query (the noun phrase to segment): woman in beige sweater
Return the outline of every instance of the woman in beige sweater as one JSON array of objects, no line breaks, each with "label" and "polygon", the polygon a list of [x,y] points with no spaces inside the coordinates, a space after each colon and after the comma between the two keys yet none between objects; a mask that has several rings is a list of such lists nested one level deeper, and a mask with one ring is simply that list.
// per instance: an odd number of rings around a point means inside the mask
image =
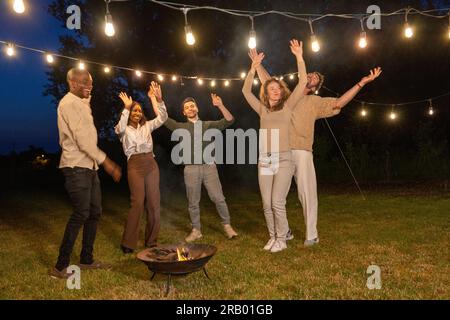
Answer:
[{"label": "woman in beige sweater", "polygon": [[303,58],[302,42],[291,40],[290,47],[292,54],[296,57],[299,75],[299,82],[291,94],[287,86],[283,81],[273,78],[268,79],[261,88],[259,100],[251,91],[256,69],[261,63],[264,58],[264,53],[257,54],[254,50],[249,53],[252,63],[251,68],[245,80],[242,91],[247,101],[252,108],[260,117],[260,144],[258,168],[258,177],[264,212],[270,238],[264,248],[273,252],[278,252],[287,248],[286,241],[286,235],[288,231],[288,225],[286,213],[286,198],[290,188],[293,171],[289,141],[289,128],[292,111],[303,93],[307,81],[305,64]]}]

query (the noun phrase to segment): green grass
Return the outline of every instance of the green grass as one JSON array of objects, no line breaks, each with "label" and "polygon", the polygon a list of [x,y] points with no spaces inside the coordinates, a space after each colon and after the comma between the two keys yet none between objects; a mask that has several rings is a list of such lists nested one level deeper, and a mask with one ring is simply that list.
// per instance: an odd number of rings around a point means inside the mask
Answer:
[{"label": "green grass", "polygon": [[[203,242],[217,246],[219,250],[207,266],[211,281],[200,272],[174,278],[172,290],[167,299],[450,299],[450,277],[449,260],[450,198],[442,196],[369,193],[366,202],[357,194],[322,193],[319,198],[319,229],[321,240],[319,247],[303,248],[304,226],[299,204],[293,191],[288,197],[288,218],[296,239],[288,242],[288,250],[272,255],[262,249],[268,237],[257,190],[229,190],[225,189],[233,223],[239,234],[239,239],[229,241],[223,236],[218,216],[204,191],[202,204]],[[159,275],[151,282],[149,270],[133,256],[124,256],[118,248],[129,203],[126,193],[104,192],[104,213],[98,231],[96,246],[96,258],[114,264],[111,271],[82,271],[81,290],[67,290],[65,281],[52,279],[46,274],[54,263],[66,222],[71,210],[63,190],[32,192],[10,192],[2,196],[0,212],[0,299],[164,299],[166,277]],[[189,222],[184,194],[165,194],[162,204],[162,225],[159,243],[180,243],[189,231]],[[382,290],[369,290],[366,286],[367,277],[366,270],[371,263],[381,267]],[[79,261],[80,238],[72,257],[73,264]]]}]

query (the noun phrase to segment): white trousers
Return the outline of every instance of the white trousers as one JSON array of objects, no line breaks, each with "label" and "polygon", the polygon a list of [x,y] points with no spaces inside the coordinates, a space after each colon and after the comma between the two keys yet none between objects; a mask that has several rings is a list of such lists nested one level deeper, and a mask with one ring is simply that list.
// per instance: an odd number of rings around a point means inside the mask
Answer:
[{"label": "white trousers", "polygon": [[318,207],[317,188],[316,175],[313,160],[313,156],[312,152],[304,150],[292,150],[292,159],[294,167],[294,176],[298,192],[298,197],[301,203],[306,227],[306,240],[312,240],[318,237],[317,226]]}]

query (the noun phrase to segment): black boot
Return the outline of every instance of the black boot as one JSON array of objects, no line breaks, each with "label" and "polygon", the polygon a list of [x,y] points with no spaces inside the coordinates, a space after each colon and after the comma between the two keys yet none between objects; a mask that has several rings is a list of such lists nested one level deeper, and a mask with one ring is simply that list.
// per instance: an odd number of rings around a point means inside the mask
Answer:
[{"label": "black boot", "polygon": [[121,244],[121,248],[124,254],[130,254],[134,252],[134,250],[129,248],[122,245]]}]

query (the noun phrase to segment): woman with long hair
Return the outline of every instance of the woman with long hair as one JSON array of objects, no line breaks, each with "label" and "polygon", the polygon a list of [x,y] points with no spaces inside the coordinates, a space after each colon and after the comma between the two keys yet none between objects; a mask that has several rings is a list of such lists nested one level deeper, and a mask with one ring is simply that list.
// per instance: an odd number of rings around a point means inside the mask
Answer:
[{"label": "woman with long hair", "polygon": [[160,225],[160,189],[159,184],[160,178],[158,166],[154,158],[153,149],[152,131],[162,126],[168,117],[166,108],[162,98],[161,88],[156,82],[152,82],[148,94],[149,98],[154,95],[158,103],[154,108],[156,118],[151,120],[147,120],[143,112],[142,106],[128,97],[126,93],[121,92],[119,96],[125,105],[119,121],[115,128],[116,135],[118,134],[128,161],[128,180],[130,191],[130,198],[131,204],[124,230],[121,245],[121,249],[125,254],[133,252],[137,247],[139,232],[139,223],[141,215],[145,210],[147,217],[147,222],[145,232],[145,246],[148,247],[156,246]]},{"label": "woman with long hair", "polygon": [[291,152],[289,142],[289,130],[292,112],[297,102],[301,97],[307,82],[306,75],[306,69],[303,57],[302,43],[291,39],[290,46],[292,54],[296,57],[298,68],[299,82],[291,94],[287,86],[283,81],[276,78],[270,78],[261,87],[259,100],[252,92],[252,86],[256,70],[264,58],[264,53],[257,54],[255,50],[250,51],[249,55],[252,60],[252,64],[244,83],[242,91],[247,101],[252,108],[260,117],[260,145],[258,167],[258,177],[265,218],[270,238],[264,248],[273,252],[278,252],[287,248],[286,237],[289,228],[286,213],[286,198],[290,188],[293,172],[293,168],[291,160]]}]

